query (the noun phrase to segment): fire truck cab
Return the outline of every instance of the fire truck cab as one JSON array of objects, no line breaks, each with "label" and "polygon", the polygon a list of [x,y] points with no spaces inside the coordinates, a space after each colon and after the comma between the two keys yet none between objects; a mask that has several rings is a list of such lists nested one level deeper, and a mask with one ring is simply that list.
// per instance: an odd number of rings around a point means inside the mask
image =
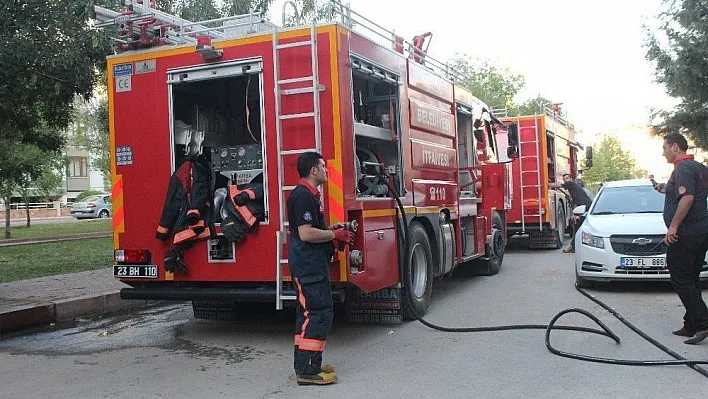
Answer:
[{"label": "fire truck cab", "polygon": [[[511,165],[517,153],[517,130],[496,118],[482,101],[452,82],[454,75],[446,65],[427,56],[413,57],[422,50],[388,31],[379,32],[378,42],[356,32],[354,27],[377,26],[334,0],[332,10],[342,21],[283,28],[263,20],[257,13],[194,23],[159,12],[146,3],[130,0],[130,10],[121,12],[95,7],[102,26],[118,26],[117,54],[108,57],[108,88],[114,212],[115,277],[131,287],[121,290],[121,298],[193,301],[195,317],[229,319],[238,303],[271,302],[279,309],[296,300],[287,265],[288,226],[286,200],[298,181],[296,158],[305,151],[319,151],[327,163],[329,180],[321,189],[327,225],[345,221],[356,227],[354,245],[335,252],[329,273],[336,302],[346,303],[351,320],[359,322],[394,322],[424,314],[430,302],[433,278],[450,273],[460,265],[479,268],[484,274],[497,274],[504,256],[506,213],[511,204]],[[197,154],[210,168],[216,229],[210,236],[178,243],[155,239],[170,177],[188,157]],[[260,186],[263,191],[259,220],[239,243],[227,240],[219,225],[224,215],[218,202],[229,201],[229,187]],[[174,246],[183,250],[184,272],[166,271],[163,258]]]}]

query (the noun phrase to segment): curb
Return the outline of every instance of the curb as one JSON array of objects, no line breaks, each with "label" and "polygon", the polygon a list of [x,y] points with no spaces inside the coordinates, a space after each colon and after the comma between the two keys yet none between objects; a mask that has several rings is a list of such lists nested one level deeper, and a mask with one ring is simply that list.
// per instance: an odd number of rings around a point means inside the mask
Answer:
[{"label": "curb", "polygon": [[113,233],[85,233],[73,235],[52,237],[31,239],[8,239],[0,241],[0,247],[7,247],[11,246],[35,244],[59,242],[85,239],[102,238],[112,237]]},{"label": "curb", "polygon": [[46,303],[22,305],[6,308],[0,312],[0,335],[11,331],[29,327],[57,322],[66,322],[78,317],[84,317],[102,315],[130,309],[141,308],[158,304],[161,301],[131,300],[124,300],[120,299],[119,289],[98,294],[92,294],[69,299],[64,299]]}]

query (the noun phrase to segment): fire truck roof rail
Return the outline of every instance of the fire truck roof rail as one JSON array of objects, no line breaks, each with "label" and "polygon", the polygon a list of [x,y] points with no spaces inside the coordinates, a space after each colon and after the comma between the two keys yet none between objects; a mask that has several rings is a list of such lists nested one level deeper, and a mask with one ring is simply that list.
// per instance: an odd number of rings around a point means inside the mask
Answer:
[{"label": "fire truck roof rail", "polygon": [[139,40],[147,44],[195,44],[198,33],[214,39],[232,38],[254,33],[272,32],[277,26],[269,22],[263,17],[262,12],[252,9],[250,13],[194,22],[155,9],[155,0],[124,0],[124,4],[128,9],[119,13],[99,6],[94,6],[95,19],[99,22],[93,26],[100,27],[115,25],[124,30],[124,36],[112,39],[120,43],[126,44],[135,43]]},{"label": "fire truck roof rail", "polygon": [[394,32],[365,17],[352,9],[348,4],[344,4],[338,0],[329,0],[328,11],[328,15],[334,17],[335,21],[352,30],[359,28],[374,35],[384,39],[392,50],[407,58],[420,59],[420,63],[430,69],[437,74],[451,81],[460,81],[464,79],[464,75],[459,72],[446,63],[429,56],[425,50],[418,47],[413,43],[401,37]]},{"label": "fire truck roof rail", "polygon": [[509,117],[508,108],[506,107],[501,107],[499,108],[492,108],[491,111],[493,115],[500,118],[504,118]]},{"label": "fire truck roof rail", "polygon": [[575,130],[574,125],[562,116],[559,107],[557,109],[553,106],[557,104],[552,104],[550,109],[545,103],[541,105],[542,113],[548,116],[552,117],[557,120],[564,125],[568,127],[572,130]]}]

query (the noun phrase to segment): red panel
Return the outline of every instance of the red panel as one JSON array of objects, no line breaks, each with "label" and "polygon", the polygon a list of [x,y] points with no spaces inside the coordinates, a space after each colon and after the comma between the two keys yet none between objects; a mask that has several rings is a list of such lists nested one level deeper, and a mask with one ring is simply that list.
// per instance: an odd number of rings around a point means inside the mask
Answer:
[{"label": "red panel", "polygon": [[409,60],[408,64],[409,68],[409,83],[411,87],[436,97],[442,100],[450,103],[453,102],[453,88],[452,84],[439,77],[421,66]]},{"label": "red panel", "polygon": [[362,233],[364,244],[363,250],[364,254],[363,264],[360,266],[359,273],[349,275],[349,280],[366,293],[374,291],[390,286],[399,282],[398,259],[398,252],[395,228],[376,230]]},{"label": "red panel", "polygon": [[413,140],[411,141],[412,157],[412,168],[420,170],[430,170],[445,171],[449,172],[454,171],[457,167],[456,151],[451,148],[445,148]]},{"label": "red panel", "polygon": [[441,182],[423,181],[413,180],[415,206],[452,206],[457,202],[458,196],[458,186],[456,183],[448,182]]},{"label": "red panel", "polygon": [[475,218],[474,234],[475,248],[475,253],[479,253],[484,254],[486,250],[487,232],[492,230],[487,228],[488,220],[484,215],[480,215]]},{"label": "red panel", "polygon": [[456,133],[454,116],[447,110],[440,109],[411,98],[410,100],[411,116],[410,122],[412,127],[431,131],[446,136],[454,137]]},{"label": "red panel", "polygon": [[503,210],[504,208],[504,200],[506,184],[506,169],[504,164],[489,164],[481,166],[483,183],[482,192],[482,208],[490,210],[493,208]]}]

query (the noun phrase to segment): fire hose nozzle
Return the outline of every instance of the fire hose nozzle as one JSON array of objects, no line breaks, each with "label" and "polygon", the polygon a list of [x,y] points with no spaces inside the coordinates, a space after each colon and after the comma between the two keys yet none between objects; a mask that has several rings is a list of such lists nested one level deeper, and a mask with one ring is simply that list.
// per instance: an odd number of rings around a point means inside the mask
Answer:
[{"label": "fire hose nozzle", "polygon": [[358,222],[355,220],[351,221],[345,223],[344,229],[354,232],[356,232],[358,228]]}]

